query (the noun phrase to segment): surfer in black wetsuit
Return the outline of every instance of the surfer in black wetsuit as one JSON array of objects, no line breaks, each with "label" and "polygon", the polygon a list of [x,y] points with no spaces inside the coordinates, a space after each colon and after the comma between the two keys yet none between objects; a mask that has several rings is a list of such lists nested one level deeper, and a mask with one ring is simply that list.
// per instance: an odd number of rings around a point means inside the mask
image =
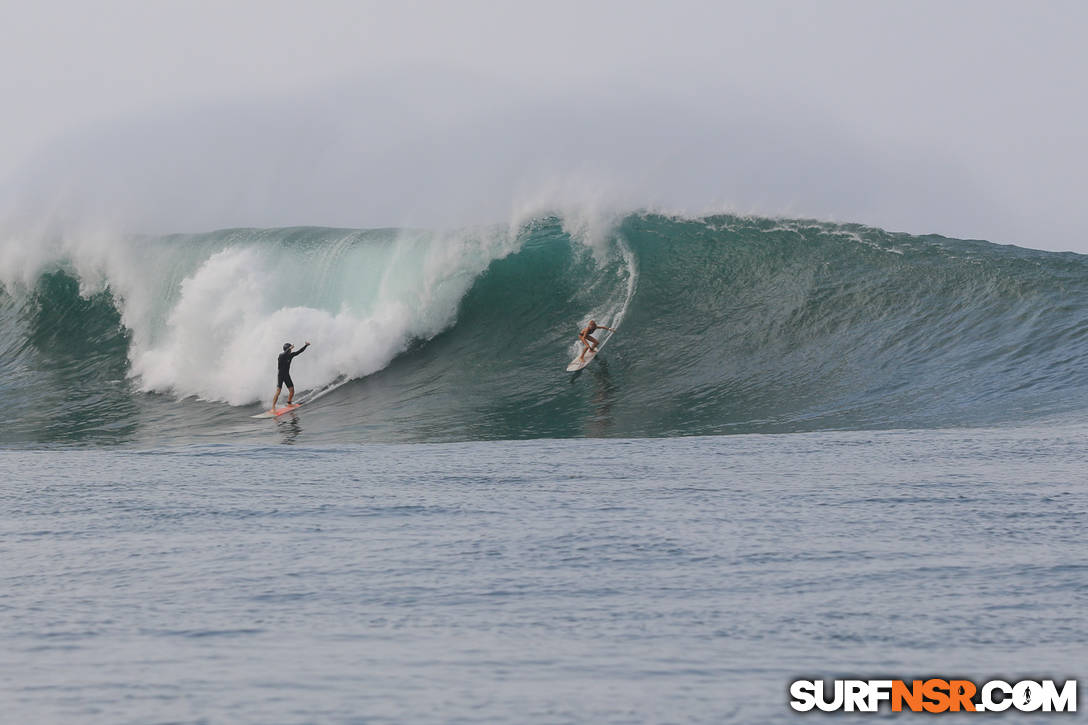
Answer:
[{"label": "surfer in black wetsuit", "polygon": [[282,386],[286,383],[289,391],[289,397],[286,405],[291,405],[294,394],[294,387],[293,382],[290,376],[290,366],[294,357],[302,353],[310,346],[310,342],[307,341],[302,348],[295,352],[291,352],[293,345],[290,343],[284,343],[283,347],[283,351],[278,357],[278,372],[276,392],[273,400],[272,409],[275,410],[276,404],[281,391]]},{"label": "surfer in black wetsuit", "polygon": [[614,329],[599,325],[594,320],[590,320],[586,328],[581,331],[579,335],[579,341],[585,345],[579,358],[579,362],[584,361],[585,353],[591,349],[595,352],[597,349],[598,340],[592,336],[592,333],[598,330],[607,330],[614,333]]}]

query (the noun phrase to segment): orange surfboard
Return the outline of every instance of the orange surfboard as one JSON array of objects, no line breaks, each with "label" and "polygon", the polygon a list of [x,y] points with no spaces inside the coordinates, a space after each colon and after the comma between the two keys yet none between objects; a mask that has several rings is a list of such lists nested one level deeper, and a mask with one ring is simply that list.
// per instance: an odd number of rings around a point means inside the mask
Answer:
[{"label": "orange surfboard", "polygon": [[253,418],[268,418],[277,417],[301,407],[301,404],[292,403],[292,404],[284,406],[280,408],[274,408],[257,415],[251,416]]}]

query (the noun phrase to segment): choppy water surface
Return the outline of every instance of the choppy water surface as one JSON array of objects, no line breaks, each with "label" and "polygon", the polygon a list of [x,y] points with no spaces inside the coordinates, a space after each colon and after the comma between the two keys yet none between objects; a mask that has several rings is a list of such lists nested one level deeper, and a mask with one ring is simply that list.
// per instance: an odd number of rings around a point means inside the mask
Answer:
[{"label": "choppy water surface", "polygon": [[5,471],[0,526],[0,676],[5,721],[23,723],[776,722],[794,719],[786,705],[788,681],[814,675],[1088,676],[1084,668],[1088,622],[1088,492],[1084,427],[1041,428],[628,439],[312,447],[211,445],[152,450],[33,450],[0,452]]}]

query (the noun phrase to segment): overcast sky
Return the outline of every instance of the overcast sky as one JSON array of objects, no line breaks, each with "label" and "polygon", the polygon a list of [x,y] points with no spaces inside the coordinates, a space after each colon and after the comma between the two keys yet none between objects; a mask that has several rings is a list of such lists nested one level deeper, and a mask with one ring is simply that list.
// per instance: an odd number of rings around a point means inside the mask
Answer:
[{"label": "overcast sky", "polygon": [[235,225],[440,225],[500,221],[535,203],[652,206],[681,211],[727,210],[864,222],[895,230],[986,239],[1040,248],[1088,252],[1088,134],[1088,3],[1078,2],[517,2],[13,2],[0,0],[0,206],[6,217],[98,214],[139,231],[197,231]]}]

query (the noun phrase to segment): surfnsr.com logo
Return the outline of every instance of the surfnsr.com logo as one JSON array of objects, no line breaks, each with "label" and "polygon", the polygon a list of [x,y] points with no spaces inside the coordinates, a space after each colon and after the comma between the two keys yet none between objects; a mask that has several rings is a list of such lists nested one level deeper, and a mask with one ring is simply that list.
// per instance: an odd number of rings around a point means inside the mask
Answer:
[{"label": "surfnsr.com logo", "polygon": [[878,712],[885,702],[893,712],[905,711],[935,713],[956,712],[1002,712],[1010,709],[1022,712],[1077,712],[1077,680],[1067,680],[1060,686],[1053,680],[1024,680],[1012,683],[1001,680],[990,680],[980,685],[968,680],[932,678],[912,681],[896,680],[796,680],[790,684],[790,708],[800,712],[816,710],[827,712]]}]

